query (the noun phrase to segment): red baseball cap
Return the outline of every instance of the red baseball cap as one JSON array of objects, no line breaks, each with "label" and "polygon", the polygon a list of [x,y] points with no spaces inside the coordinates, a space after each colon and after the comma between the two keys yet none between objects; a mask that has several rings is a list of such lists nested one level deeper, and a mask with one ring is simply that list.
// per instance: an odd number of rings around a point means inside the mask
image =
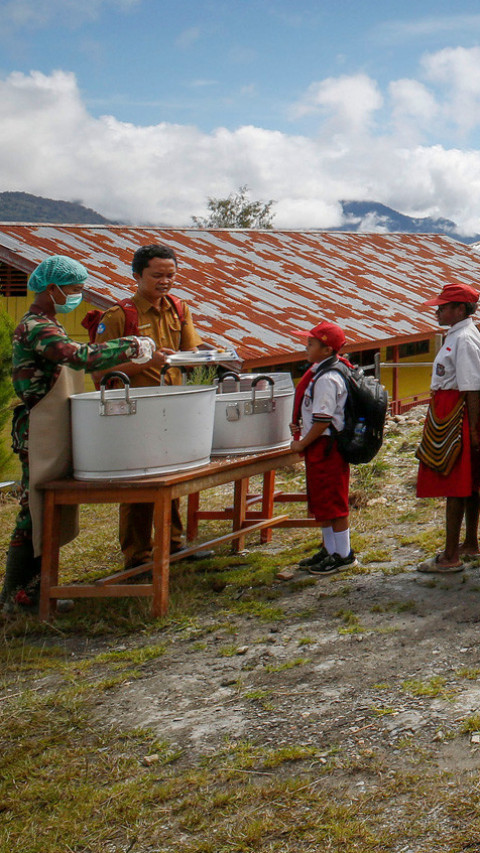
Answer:
[{"label": "red baseball cap", "polygon": [[331,347],[337,353],[345,343],[345,335],[342,329],[336,324],[327,321],[323,321],[309,331],[294,331],[293,334],[303,337],[312,337],[316,338],[326,345]]},{"label": "red baseball cap", "polygon": [[480,295],[472,286],[457,284],[446,284],[439,295],[422,303],[421,307],[445,304],[452,302],[475,303],[478,301]]}]

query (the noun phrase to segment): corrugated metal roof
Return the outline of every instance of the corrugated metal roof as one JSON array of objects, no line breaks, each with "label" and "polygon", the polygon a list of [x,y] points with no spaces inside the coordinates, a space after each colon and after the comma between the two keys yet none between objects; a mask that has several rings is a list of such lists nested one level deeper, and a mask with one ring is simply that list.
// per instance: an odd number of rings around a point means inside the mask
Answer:
[{"label": "corrugated metal roof", "polygon": [[70,255],[84,263],[91,274],[86,289],[89,300],[103,307],[136,289],[129,270],[133,252],[141,245],[157,242],[169,244],[178,254],[179,268],[175,292],[190,303],[198,330],[206,342],[217,344],[226,341],[232,342],[250,366],[287,360],[303,353],[302,345],[289,330],[309,328],[321,319],[336,321],[345,329],[349,350],[420,339],[438,328],[432,310],[418,310],[421,302],[438,292],[446,282],[457,281],[477,287],[480,280],[480,258],[467,246],[441,235],[386,234],[304,231],[166,229],[149,227],[93,226],[0,223],[0,258],[28,271],[44,258],[55,253]]}]

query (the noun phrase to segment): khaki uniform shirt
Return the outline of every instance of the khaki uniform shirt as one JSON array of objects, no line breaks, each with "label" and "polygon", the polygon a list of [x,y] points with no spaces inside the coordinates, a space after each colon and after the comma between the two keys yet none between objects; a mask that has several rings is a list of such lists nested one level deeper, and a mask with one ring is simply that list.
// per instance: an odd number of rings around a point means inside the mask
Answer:
[{"label": "khaki uniform shirt", "polygon": [[[179,352],[193,349],[203,342],[195,330],[188,306],[182,301],[185,322],[181,323],[177,312],[170,301],[162,298],[159,309],[144,298],[135,293],[131,298],[138,311],[138,335],[152,338],[159,348],[169,348]],[[96,342],[100,343],[122,336],[125,322],[125,315],[121,306],[116,305],[106,311],[99,325],[96,336]],[[132,387],[159,386],[161,368],[147,364],[142,372],[130,378]],[[182,380],[181,371],[177,368],[170,368],[165,377],[165,384],[181,384]]]}]

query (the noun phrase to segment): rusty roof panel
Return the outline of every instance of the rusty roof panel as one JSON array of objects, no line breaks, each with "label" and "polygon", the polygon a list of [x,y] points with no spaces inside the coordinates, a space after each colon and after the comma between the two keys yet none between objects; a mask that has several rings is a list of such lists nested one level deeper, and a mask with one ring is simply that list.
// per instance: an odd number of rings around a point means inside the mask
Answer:
[{"label": "rusty roof panel", "polygon": [[190,302],[198,329],[206,341],[216,344],[226,341],[233,343],[247,362],[300,356],[304,349],[290,329],[308,329],[322,318],[336,321],[344,328],[350,350],[430,335],[437,327],[432,310],[423,311],[418,306],[448,282],[457,280],[475,286],[480,279],[480,260],[471,248],[441,235],[369,234],[312,231],[163,229],[150,227],[92,226],[0,223],[0,259],[17,259],[22,268],[33,267],[44,258],[53,253],[68,254],[84,263],[91,274],[86,289],[90,301],[105,307],[135,289],[130,270],[131,257],[138,246],[156,242],[168,243],[178,253],[179,263],[176,293]]}]

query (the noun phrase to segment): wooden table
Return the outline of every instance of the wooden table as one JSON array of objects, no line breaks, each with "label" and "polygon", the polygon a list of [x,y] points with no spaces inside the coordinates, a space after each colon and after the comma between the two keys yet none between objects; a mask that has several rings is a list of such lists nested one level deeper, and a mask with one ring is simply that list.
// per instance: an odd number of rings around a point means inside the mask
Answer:
[{"label": "wooden table", "polygon": [[[274,516],[274,473],[276,469],[294,464],[300,460],[299,456],[287,449],[247,456],[216,459],[205,466],[184,472],[137,479],[90,481],[68,479],[48,482],[41,486],[44,492],[43,546],[41,576],[40,619],[48,620],[58,598],[142,596],[153,596],[152,613],[155,617],[165,615],[168,609],[169,567],[171,563],[190,555],[203,548],[234,540],[242,547],[245,535],[258,530],[270,531],[273,526],[288,524],[288,515]],[[58,585],[60,509],[62,505],[96,504],[101,503],[154,503],[154,538],[153,561],[149,564],[120,572],[93,583]],[[227,534],[182,550],[179,554],[170,555],[171,500],[175,498],[190,495],[234,481],[234,499],[232,509],[223,510],[222,518],[231,518],[233,530]],[[264,474],[264,486],[262,494],[254,499],[261,502],[261,510],[256,512],[254,519],[248,507],[248,478]],[[198,524],[198,518],[205,515],[198,509],[198,496],[189,510],[189,534]],[[124,583],[128,579],[147,570],[152,569],[152,583]]]}]

